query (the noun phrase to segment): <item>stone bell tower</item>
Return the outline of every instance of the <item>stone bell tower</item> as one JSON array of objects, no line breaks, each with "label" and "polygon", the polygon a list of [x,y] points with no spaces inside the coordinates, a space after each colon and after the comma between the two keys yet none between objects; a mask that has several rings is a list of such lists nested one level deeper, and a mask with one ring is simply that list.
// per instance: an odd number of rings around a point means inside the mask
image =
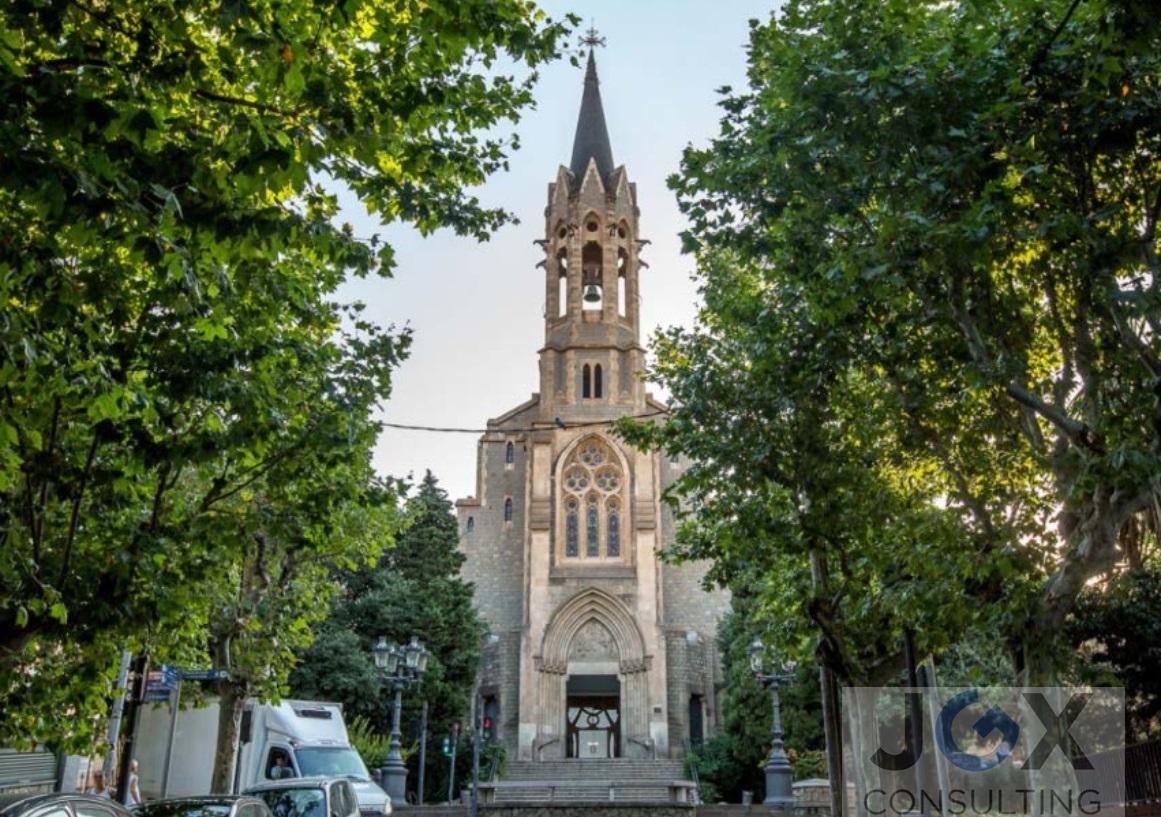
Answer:
[{"label": "stone bell tower", "polygon": [[639,254],[637,194],[623,166],[615,167],[602,105],[594,57],[590,50],[570,165],[560,167],[549,189],[543,245],[546,251],[545,345],[541,352],[541,402],[544,415],[570,421],[643,412],[646,400],[642,382],[634,375],[643,365],[643,351],[639,342]]},{"label": "stone bell tower", "polygon": [[[615,166],[601,99],[594,56],[590,50],[570,163],[559,167],[549,186],[540,266],[545,274],[545,338],[539,353],[540,388],[529,399],[489,422],[479,444],[476,494],[457,501],[465,577],[475,585],[474,603],[489,626],[478,687],[485,713],[496,722],[495,739],[507,746],[512,764],[549,764],[536,773],[552,776],[562,772],[553,763],[632,760],[660,764],[655,771],[670,776],[685,744],[714,734],[722,674],[713,638],[729,597],[703,588],[707,564],[667,564],[658,553],[674,541],[676,520],[661,496],[681,472],[682,464],[655,451],[637,450],[616,436],[611,425],[620,418],[661,416],[667,407],[648,395],[638,374],[644,367],[639,310],[640,237],[637,192],[623,167]],[[635,776],[645,767],[621,766]],[[584,43],[600,44],[594,31]]]}]

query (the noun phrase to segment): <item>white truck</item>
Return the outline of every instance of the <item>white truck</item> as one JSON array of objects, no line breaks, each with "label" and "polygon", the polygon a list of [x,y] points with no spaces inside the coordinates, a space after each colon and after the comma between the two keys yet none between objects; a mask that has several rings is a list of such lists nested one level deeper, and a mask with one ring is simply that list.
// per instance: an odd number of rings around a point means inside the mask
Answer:
[{"label": "white truck", "polygon": [[[243,718],[233,792],[240,792],[253,785],[273,779],[314,776],[344,777],[352,781],[362,817],[382,817],[392,812],[389,796],[373,782],[358,752],[351,746],[339,703],[284,700],[277,704],[248,701]],[[212,770],[217,738],[218,704],[212,700],[207,706],[179,711],[175,720],[168,705],[146,706],[140,712],[135,754],[140,766],[139,786],[145,798],[192,796],[211,794]]]}]

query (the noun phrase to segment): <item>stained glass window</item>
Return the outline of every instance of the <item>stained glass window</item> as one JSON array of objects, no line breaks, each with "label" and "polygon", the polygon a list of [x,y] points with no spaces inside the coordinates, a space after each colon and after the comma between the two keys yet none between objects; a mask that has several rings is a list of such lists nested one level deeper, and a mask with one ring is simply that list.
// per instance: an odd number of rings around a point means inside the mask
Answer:
[{"label": "stained glass window", "polygon": [[599,556],[598,533],[598,508],[595,501],[590,501],[587,509],[586,528],[586,556],[593,558]]},{"label": "stained glass window", "polygon": [[568,510],[566,522],[566,556],[572,558],[578,557],[578,515],[575,509]]},{"label": "stained glass window", "polygon": [[[621,559],[621,507],[625,500],[629,482],[616,452],[609,442],[595,435],[582,441],[563,464],[560,477],[562,523],[560,536],[565,540],[561,558],[576,559]],[[582,504],[584,527],[584,549],[580,548]]]}]

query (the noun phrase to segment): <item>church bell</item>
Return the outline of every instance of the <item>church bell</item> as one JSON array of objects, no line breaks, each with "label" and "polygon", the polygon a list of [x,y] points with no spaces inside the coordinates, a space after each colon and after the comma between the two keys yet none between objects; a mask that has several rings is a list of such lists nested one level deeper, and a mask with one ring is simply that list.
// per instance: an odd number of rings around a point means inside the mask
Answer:
[{"label": "church bell", "polygon": [[601,299],[600,288],[592,283],[586,286],[583,298],[584,302],[593,303],[600,302]]}]

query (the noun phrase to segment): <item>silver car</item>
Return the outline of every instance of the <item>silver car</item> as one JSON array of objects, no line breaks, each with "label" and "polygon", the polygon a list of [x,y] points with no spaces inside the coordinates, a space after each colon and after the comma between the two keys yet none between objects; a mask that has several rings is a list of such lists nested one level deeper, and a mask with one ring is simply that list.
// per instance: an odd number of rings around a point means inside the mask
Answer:
[{"label": "silver car", "polygon": [[207,796],[172,798],[146,802],[133,808],[134,817],[271,817],[271,813],[265,802],[259,798],[241,795],[207,795]]},{"label": "silver car", "polygon": [[262,799],[275,817],[361,817],[357,797],[351,781],[344,778],[302,777],[266,782],[247,789],[245,794]]}]

